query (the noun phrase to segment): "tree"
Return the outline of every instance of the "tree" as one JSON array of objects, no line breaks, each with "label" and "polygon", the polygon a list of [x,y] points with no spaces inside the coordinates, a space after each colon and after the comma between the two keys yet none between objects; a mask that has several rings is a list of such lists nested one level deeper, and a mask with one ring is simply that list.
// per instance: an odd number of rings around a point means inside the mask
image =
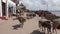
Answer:
[{"label": "tree", "polygon": [[22,3],[18,6],[20,6],[20,9],[25,10],[26,10],[26,8]]}]

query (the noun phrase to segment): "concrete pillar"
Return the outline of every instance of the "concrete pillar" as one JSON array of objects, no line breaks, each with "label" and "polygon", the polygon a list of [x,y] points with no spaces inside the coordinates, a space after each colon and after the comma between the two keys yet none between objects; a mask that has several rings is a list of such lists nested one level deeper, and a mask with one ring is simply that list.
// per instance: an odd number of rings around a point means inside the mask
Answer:
[{"label": "concrete pillar", "polygon": [[2,17],[2,4],[1,0],[0,1],[0,17]]},{"label": "concrete pillar", "polygon": [[15,14],[15,8],[13,8],[13,14]]},{"label": "concrete pillar", "polygon": [[15,9],[15,15],[17,13],[16,10],[16,6]]},{"label": "concrete pillar", "polygon": [[13,14],[16,14],[16,7],[14,7],[13,10]]},{"label": "concrete pillar", "polygon": [[16,13],[16,7],[15,9],[15,15]]},{"label": "concrete pillar", "polygon": [[13,13],[16,14],[16,8],[13,8]]},{"label": "concrete pillar", "polygon": [[14,7],[13,9],[13,15],[14,13]]},{"label": "concrete pillar", "polygon": [[6,18],[8,18],[8,0],[6,0]]},{"label": "concrete pillar", "polygon": [[14,13],[14,7],[13,9],[13,15]]}]

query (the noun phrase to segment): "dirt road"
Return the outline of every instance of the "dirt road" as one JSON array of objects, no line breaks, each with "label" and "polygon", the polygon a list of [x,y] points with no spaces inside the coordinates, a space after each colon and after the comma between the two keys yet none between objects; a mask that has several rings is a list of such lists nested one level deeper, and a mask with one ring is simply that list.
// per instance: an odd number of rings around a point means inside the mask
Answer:
[{"label": "dirt road", "polygon": [[[18,24],[20,24],[18,20],[12,20],[12,18],[8,20],[4,21],[4,23],[0,22],[1,23],[0,26],[0,34],[31,34],[34,30],[38,30],[39,29],[38,25],[38,21],[39,17],[37,16],[33,18],[26,21],[24,24],[23,28],[19,28],[16,30],[14,30],[12,26]],[[59,29],[58,32],[57,30],[58,34],[60,33]]]}]

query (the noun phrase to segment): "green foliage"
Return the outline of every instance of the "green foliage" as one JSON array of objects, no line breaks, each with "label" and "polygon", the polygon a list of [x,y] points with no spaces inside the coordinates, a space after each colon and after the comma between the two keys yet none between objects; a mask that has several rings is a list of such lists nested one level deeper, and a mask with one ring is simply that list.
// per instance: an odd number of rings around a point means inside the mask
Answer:
[{"label": "green foliage", "polygon": [[26,8],[22,3],[19,5],[21,9],[26,10]]}]

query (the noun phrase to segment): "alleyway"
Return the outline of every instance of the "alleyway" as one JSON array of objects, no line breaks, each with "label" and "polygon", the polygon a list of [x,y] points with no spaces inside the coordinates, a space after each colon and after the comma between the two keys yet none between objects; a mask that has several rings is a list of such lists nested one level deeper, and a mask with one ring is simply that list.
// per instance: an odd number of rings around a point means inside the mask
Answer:
[{"label": "alleyway", "polygon": [[[0,34],[31,34],[34,30],[38,30],[39,29],[38,24],[38,18],[40,17],[37,16],[33,18],[26,21],[24,24],[23,28],[19,28],[16,30],[14,30],[12,26],[18,24],[20,24],[18,20],[11,20],[14,18],[11,18],[8,20],[2,22],[1,20],[2,23],[0,25]],[[59,31],[58,32],[59,34]]]}]

